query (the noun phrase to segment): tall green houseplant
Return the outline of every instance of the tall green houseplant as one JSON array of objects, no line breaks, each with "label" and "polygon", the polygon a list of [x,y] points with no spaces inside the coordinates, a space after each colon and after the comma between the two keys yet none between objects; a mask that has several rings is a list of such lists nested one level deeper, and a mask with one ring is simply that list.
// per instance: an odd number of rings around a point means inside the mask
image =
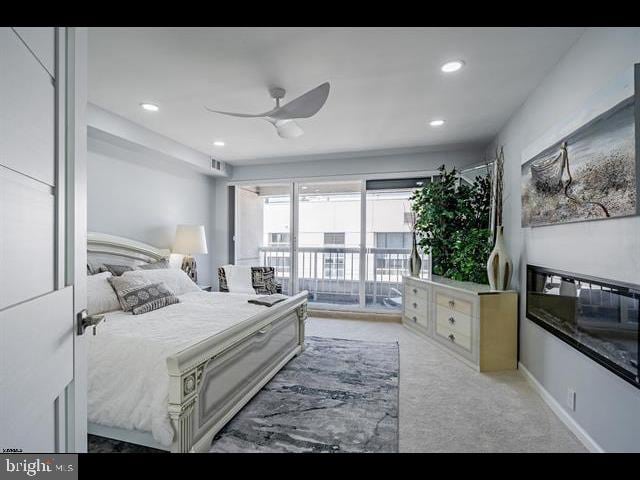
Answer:
[{"label": "tall green houseplant", "polygon": [[487,284],[486,263],[491,251],[490,210],[490,201],[491,183],[489,177],[477,177],[471,185],[461,183],[455,168],[448,172],[444,165],[439,168],[440,179],[427,184],[413,194],[411,201],[412,209],[416,216],[416,231],[420,237],[419,244],[423,250],[431,255],[433,273],[456,280]]}]

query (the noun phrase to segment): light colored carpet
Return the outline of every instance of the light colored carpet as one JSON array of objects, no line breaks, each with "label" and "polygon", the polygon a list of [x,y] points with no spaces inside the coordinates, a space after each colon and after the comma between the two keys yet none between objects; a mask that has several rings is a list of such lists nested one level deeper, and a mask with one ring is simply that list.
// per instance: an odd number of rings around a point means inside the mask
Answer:
[{"label": "light colored carpet", "polygon": [[399,452],[587,452],[583,446],[546,405],[519,372],[478,373],[448,353],[396,323],[308,318],[306,335],[374,341],[398,341],[400,346],[400,375]]}]

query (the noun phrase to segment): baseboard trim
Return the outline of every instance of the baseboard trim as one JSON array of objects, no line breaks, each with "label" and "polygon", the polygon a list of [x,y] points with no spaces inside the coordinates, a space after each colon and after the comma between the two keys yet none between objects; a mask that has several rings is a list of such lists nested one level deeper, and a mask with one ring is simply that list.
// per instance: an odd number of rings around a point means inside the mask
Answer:
[{"label": "baseboard trim", "polygon": [[550,394],[521,362],[518,362],[518,370],[555,414],[591,453],[606,453],[598,444],[564,409],[554,397]]},{"label": "baseboard trim", "polygon": [[401,323],[401,314],[391,314],[371,312],[358,312],[337,310],[315,309],[308,308],[308,317],[340,319],[374,321],[384,322]]}]

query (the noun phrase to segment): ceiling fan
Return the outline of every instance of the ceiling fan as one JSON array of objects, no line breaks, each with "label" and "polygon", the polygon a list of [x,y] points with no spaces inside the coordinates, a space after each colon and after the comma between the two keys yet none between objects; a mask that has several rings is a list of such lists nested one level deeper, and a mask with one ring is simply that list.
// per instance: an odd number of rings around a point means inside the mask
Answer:
[{"label": "ceiling fan", "polygon": [[327,100],[330,88],[329,82],[325,82],[311,90],[280,107],[280,101],[285,95],[286,91],[282,88],[272,88],[269,90],[271,97],[275,100],[276,104],[275,108],[269,111],[258,114],[254,114],[238,113],[214,110],[205,106],[205,109],[211,112],[237,117],[250,118],[262,118],[274,125],[279,136],[283,138],[293,138],[298,137],[304,133],[302,129],[293,119],[308,118],[316,114],[322,107]]}]

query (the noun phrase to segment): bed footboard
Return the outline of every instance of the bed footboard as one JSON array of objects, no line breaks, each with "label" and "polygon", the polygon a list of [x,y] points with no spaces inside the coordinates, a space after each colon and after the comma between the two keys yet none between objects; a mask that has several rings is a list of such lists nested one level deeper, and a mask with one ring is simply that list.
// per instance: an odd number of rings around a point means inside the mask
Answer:
[{"label": "bed footboard", "polygon": [[167,363],[170,381],[168,410],[175,432],[174,440],[171,448],[171,452],[205,452],[209,450],[213,437],[287,362],[304,349],[304,324],[307,317],[307,292],[304,291],[268,309],[258,317],[254,317],[168,358]]}]

